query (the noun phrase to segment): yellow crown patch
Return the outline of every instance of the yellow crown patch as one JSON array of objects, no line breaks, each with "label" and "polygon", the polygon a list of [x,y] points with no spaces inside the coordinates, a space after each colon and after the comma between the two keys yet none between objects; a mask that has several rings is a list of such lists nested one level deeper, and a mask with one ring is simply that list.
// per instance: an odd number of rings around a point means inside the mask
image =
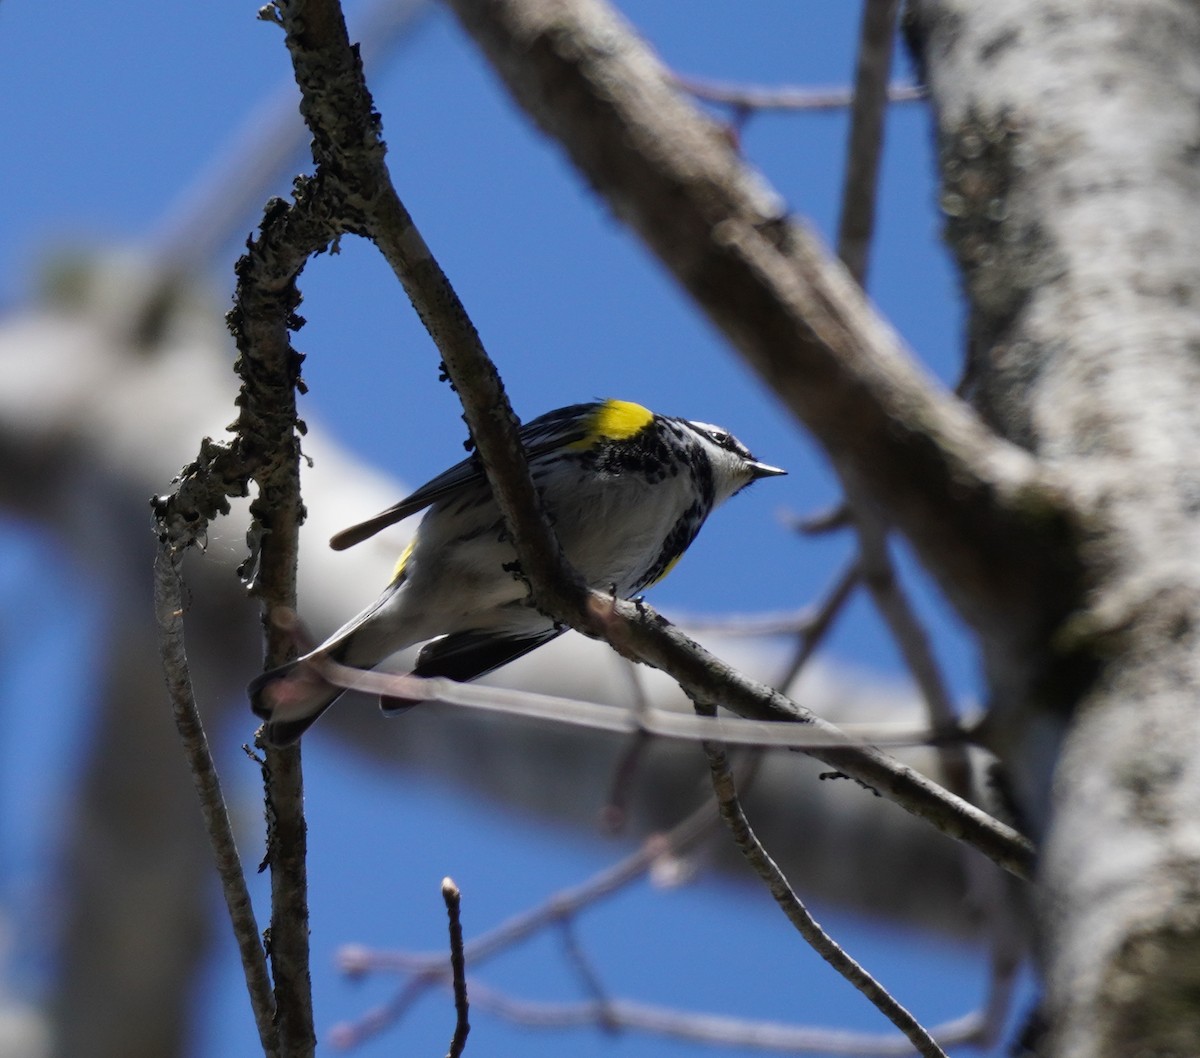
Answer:
[{"label": "yellow crown patch", "polygon": [[589,448],[599,439],[622,440],[632,437],[650,425],[654,417],[653,413],[644,407],[632,402],[617,400],[608,400],[600,404],[587,423],[585,437],[569,446],[573,449],[582,450]]}]

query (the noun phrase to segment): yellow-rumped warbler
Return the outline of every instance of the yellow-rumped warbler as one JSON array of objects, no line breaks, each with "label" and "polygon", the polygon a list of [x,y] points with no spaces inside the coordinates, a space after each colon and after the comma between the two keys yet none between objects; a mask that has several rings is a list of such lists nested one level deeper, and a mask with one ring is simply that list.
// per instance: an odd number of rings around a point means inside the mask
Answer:
[{"label": "yellow-rumped warbler", "polygon": [[[341,551],[424,508],[429,508],[381,596],[309,654],[254,679],[249,688],[254,712],[267,721],[263,735],[274,745],[290,744],[343,693],[304,661],[324,657],[355,668],[372,668],[400,649],[432,639],[419,653],[413,675],[466,681],[479,677],[557,637],[564,629],[529,604],[527,585],[513,572],[516,557],[478,458],[474,455],[431,480],[395,506],[332,537],[331,546]],[[631,402],[609,400],[561,408],[536,418],[519,429],[533,480],[565,553],[589,586],[628,598],[665,576],[686,550],[713,508],[757,479],[786,472],[759,461],[729,432],[708,424],[659,415]],[[413,704],[385,699],[384,708]]]}]

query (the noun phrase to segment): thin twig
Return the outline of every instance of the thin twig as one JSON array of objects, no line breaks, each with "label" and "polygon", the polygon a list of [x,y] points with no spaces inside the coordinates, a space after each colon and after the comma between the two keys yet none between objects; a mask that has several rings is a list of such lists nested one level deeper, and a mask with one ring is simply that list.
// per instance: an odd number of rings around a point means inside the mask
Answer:
[{"label": "thin twig", "polygon": [[[355,1047],[401,1020],[407,1012],[426,992],[432,985],[445,981],[446,971],[444,957],[439,960],[441,966],[438,972],[428,967],[427,960],[423,960],[422,972],[415,973],[394,996],[384,1003],[368,1011],[353,1023],[340,1023],[330,1029],[328,1036],[331,1046],[344,1050]],[[353,974],[365,973],[374,967],[366,966],[361,969],[350,967],[347,972]]]},{"label": "thin twig", "polygon": [[[573,887],[554,893],[538,905],[512,917],[463,945],[463,961],[477,967],[551,925],[567,920],[643,877],[661,858],[687,850],[711,830],[718,819],[710,802],[706,801],[670,831],[648,837],[636,851]],[[348,946],[339,951],[338,962],[343,972],[356,976],[375,971],[411,973],[412,977],[389,1002],[367,1013],[354,1024],[337,1025],[331,1036],[339,1047],[353,1046],[398,1020],[427,988],[447,981],[445,957],[370,950],[359,946]]]},{"label": "thin twig", "polygon": [[537,932],[548,924],[568,918],[616,893],[639,879],[663,856],[684,851],[709,832],[714,820],[711,806],[706,802],[668,832],[648,837],[636,851],[576,886],[558,892],[535,908],[517,915],[468,943],[465,948],[466,955],[473,965],[480,964]]},{"label": "thin twig", "polygon": [[[311,253],[324,247],[335,229],[323,209],[328,185],[318,178],[297,182],[294,203],[270,203],[259,231],[237,263],[234,302],[227,321],[240,353],[236,364],[243,378],[237,446],[246,456],[257,493],[250,506],[254,536],[259,540],[251,591],[259,598],[265,633],[265,664],[271,668],[289,657],[290,639],[266,619],[278,607],[295,607],[300,524],[303,518],[300,488],[296,395],[300,358],[291,345],[291,331],[299,326],[294,312],[301,299],[295,281]],[[267,746],[261,763],[266,823],[266,864],[270,867],[271,913],[267,952],[271,964],[280,1047],[285,1058],[311,1057],[316,1047],[310,974],[307,868],[301,756],[299,745],[283,749]]]},{"label": "thin twig", "polygon": [[479,685],[462,684],[444,677],[426,678],[349,668],[323,656],[305,661],[329,683],[369,694],[438,703],[616,733],[691,741],[717,739],[732,744],[763,748],[784,748],[804,750],[862,748],[873,746],[907,747],[968,739],[970,730],[955,725],[939,730],[930,729],[925,723],[881,722],[835,726],[827,723],[820,726],[749,720],[734,716],[707,717],[648,706],[640,710],[532,692]]},{"label": "thin twig", "polygon": [[[864,0],[845,175],[840,211],[837,253],[853,277],[865,287],[869,262],[868,251],[873,238],[890,70],[899,0]],[[849,510],[858,534],[861,573],[872,597],[899,648],[925,702],[931,727],[954,723],[956,714],[926,633],[900,586],[888,548],[886,524],[853,479],[848,482]],[[961,797],[970,796],[969,765],[963,748],[946,746],[941,754],[948,787]]]},{"label": "thin twig", "polygon": [[[259,230],[237,265],[237,290],[228,323],[240,351],[236,366],[242,380],[235,440],[224,445],[205,439],[198,458],[183,470],[173,494],[154,502],[162,545],[181,550],[202,539],[210,520],[229,511],[227,497],[247,494],[251,478],[259,486],[251,508],[255,549],[249,576],[267,614],[282,606],[294,608],[300,505],[296,396],[301,358],[291,346],[290,331],[300,326],[296,280],[311,254],[322,250],[343,228],[344,191],[322,169],[328,137],[323,121],[337,122],[311,102],[322,90],[305,81],[301,49],[292,48],[303,104],[318,151],[318,176],[295,181],[292,202],[270,201]],[[315,1050],[310,979],[303,797],[299,749],[267,749],[263,767],[266,780],[267,858],[271,867],[272,913],[267,953],[273,970],[275,1028],[278,1051],[289,1058],[304,1058]],[[284,661],[288,639],[267,622],[267,664]],[[282,1],[276,6],[288,28],[289,48],[294,44],[296,7],[303,7],[301,0]],[[247,978],[253,1001],[257,983]]]},{"label": "thin twig", "polygon": [[[1033,847],[1027,839],[975,806],[946,791],[925,776],[868,746],[856,745],[840,728],[816,717],[774,691],[725,668],[726,680],[713,684],[741,697],[739,704],[746,713],[766,696],[787,704],[806,724],[798,733],[773,721],[746,728],[744,722],[722,717],[704,736],[755,745],[786,745],[798,739],[800,749],[867,784],[921,815],[945,832],[973,845],[1015,876],[1028,879],[1033,865]],[[662,711],[640,719],[612,707],[494,688],[478,688],[441,679],[428,680],[345,668],[324,658],[315,661],[325,678],[349,688],[419,700],[434,700],[555,721],[564,707],[571,709],[570,722],[595,728],[631,733],[642,728],[673,737],[690,737],[696,730],[694,718]],[[921,743],[963,737],[962,732],[931,732],[922,727]],[[871,724],[871,743],[884,742],[889,730]],[[914,730],[890,732],[911,745]],[[690,644],[702,657],[706,657],[700,647]]]},{"label": "thin twig", "polygon": [[155,610],[160,632],[160,652],[173,712],[198,798],[237,946],[263,1053],[269,1058],[281,1054],[274,1020],[274,1004],[265,954],[217,772],[193,692],[184,643],[183,606],[178,552],[164,540],[156,555],[154,570]]},{"label": "thin twig", "polygon": [[836,618],[842,611],[861,579],[861,571],[857,559],[852,559],[843,569],[826,595],[808,627],[799,635],[793,656],[776,684],[782,693],[787,693],[808,661],[812,657],[831,629]]},{"label": "thin twig", "polygon": [[[515,1000],[470,978],[472,1005],[523,1025],[544,1028],[583,1026],[639,1031],[679,1039],[787,1053],[819,1053],[896,1058],[912,1053],[912,1044],[903,1038],[772,1023],[671,1009],[606,996],[597,984],[593,987],[594,1001],[582,1003],[544,1003]],[[670,831],[648,838],[637,851],[577,886],[546,897],[539,905],[514,917],[464,945],[464,958],[476,967],[512,948],[540,930],[571,921],[583,911],[636,881],[665,857],[685,851],[711,832],[719,817],[707,800]],[[345,973],[356,975],[379,972],[411,975],[390,1001],[371,1010],[354,1023],[337,1026],[329,1035],[337,1047],[350,1048],[397,1022],[427,989],[449,983],[444,956],[393,951],[375,951],[355,946],[344,948],[337,959]],[[976,1011],[930,1031],[945,1046],[976,1042],[987,1017]]]},{"label": "thin twig", "polygon": [[[956,725],[957,713],[934,654],[929,636],[902,587],[889,552],[885,528],[873,513],[856,514],[861,567],[865,584],[920,693],[929,726],[935,730]],[[946,787],[966,799],[972,795],[970,763],[963,746],[942,741],[938,750]]]},{"label": "thin twig", "polygon": [[[473,1005],[527,1026],[548,1028],[590,1025],[640,1031],[668,1037],[788,1053],[814,1052],[863,1056],[901,1056],[912,1051],[908,1039],[779,1024],[676,1010],[607,997],[598,991],[593,1002],[574,1004],[521,1002],[487,987],[472,977],[470,984]],[[635,881],[664,856],[683,851],[710,832],[718,817],[708,801],[670,831],[647,839],[636,852],[575,887],[551,895],[539,904],[464,945],[464,957],[477,967],[545,928],[570,921],[584,910]],[[341,951],[338,961],[345,972],[356,975],[377,971],[412,975],[392,999],[351,1024],[336,1026],[330,1037],[338,1047],[354,1046],[399,1020],[427,988],[449,983],[444,956],[389,951],[384,952],[355,947]],[[937,1027],[931,1034],[948,1046],[977,1041],[985,1017],[974,1013]]]},{"label": "thin twig", "polygon": [[[324,203],[322,180],[297,180],[294,203],[271,202],[258,232],[237,264],[238,285],[228,323],[240,350],[236,368],[242,380],[234,440],[225,444],[203,438],[197,459],[183,469],[171,494],[153,501],[161,547],[175,555],[202,540],[212,519],[229,512],[228,497],[246,495],[253,478],[259,491],[251,505],[257,549],[252,579],[267,612],[282,605],[295,606],[295,574],[300,510],[295,395],[300,359],[290,344],[290,329],[299,325],[293,313],[300,299],[294,281],[311,253],[323,248],[337,229]],[[303,1058],[315,1049],[308,961],[308,929],[303,840],[304,830],[298,753],[269,751],[264,766],[273,776],[267,789],[268,857],[272,865],[272,921],[267,952],[273,971],[273,1029],[277,1052],[290,1058]],[[267,624],[268,661],[283,661],[287,637]],[[259,981],[248,974],[247,986],[257,1011]]]},{"label": "thin twig", "polygon": [[456,1014],[456,1024],[446,1058],[461,1058],[470,1031],[469,1016],[469,1007],[465,969],[463,934],[461,923],[461,892],[451,878],[447,877],[442,882],[442,893],[449,917],[450,961],[452,976],[452,985]]},{"label": "thin twig", "polygon": [[785,524],[799,533],[811,536],[824,535],[848,527],[852,524],[849,507],[843,499],[834,505],[807,515],[793,515],[784,519]]},{"label": "thin twig", "polygon": [[574,969],[586,993],[589,994],[599,1013],[599,1025],[610,1032],[615,1026],[606,1013],[613,1001],[604,987],[597,970],[587,955],[579,941],[572,918],[559,920],[559,932],[567,960]]},{"label": "thin twig", "polygon": [[648,836],[635,851],[577,885],[556,892],[532,909],[514,916],[468,943],[465,948],[466,955],[473,965],[479,965],[533,935],[547,926],[575,916],[606,898],[616,894],[645,875],[661,858],[687,851],[712,830],[716,817],[710,802],[704,801],[681,821],[665,832]]},{"label": "thin twig", "polygon": [[[721,665],[723,680],[676,677],[685,686],[715,687],[729,696],[725,702],[737,705],[742,715],[768,721],[753,731],[726,717],[718,721],[729,732],[715,737],[747,744],[784,745],[798,737],[787,725],[778,725],[773,712],[763,708],[764,699],[804,723],[798,748],[896,801],[949,835],[969,843],[1017,877],[1029,879],[1033,866],[1033,846],[1026,838],[977,807],[946,791],[927,777],[870,746],[855,744],[841,729],[821,719],[771,689]],[[557,706],[568,700],[510,692],[495,688],[482,689],[441,679],[428,680],[348,669],[321,658],[321,674],[345,687],[419,700],[427,699],[556,720],[550,701]],[[631,733],[643,726],[661,734],[687,738],[694,729],[691,718],[672,712],[632,721],[628,713],[608,707],[576,702],[571,721],[595,728]],[[718,663],[688,639],[688,658],[692,666]],[[922,743],[963,736],[961,732],[930,732],[923,728]],[[911,744],[913,731],[897,732],[905,744]],[[872,736],[889,734],[872,724]],[[634,603],[624,605],[637,615]],[[659,666],[670,671],[668,663]]]},{"label": "thin twig", "polygon": [[[855,100],[855,89],[849,86],[818,88],[803,86],[761,86],[729,83],[675,74],[672,79],[680,89],[700,100],[729,107],[738,111],[764,111],[771,110],[804,111],[836,110],[849,108]],[[898,83],[888,86],[888,100],[894,104],[921,101],[926,98],[926,91],[919,85]]]},{"label": "thin twig", "polygon": [[[670,1039],[783,1054],[805,1054],[836,1055],[851,1058],[904,1058],[914,1053],[914,1046],[905,1036],[862,1033],[716,1015],[711,1013],[682,1010],[617,998],[570,1003],[542,1002],[516,999],[473,978],[470,985],[476,1007],[524,1027],[542,1029],[562,1029],[583,1027],[640,1032]],[[929,1034],[946,1047],[975,1043],[978,1038],[979,1014],[973,1013],[932,1028]]]},{"label": "thin twig", "polygon": [[[651,734],[639,725],[624,749],[614,769],[608,797],[601,811],[601,824],[608,833],[617,833],[623,828],[627,815],[627,809],[635,775],[652,740]],[[619,663],[629,685],[633,712],[640,718],[651,709],[636,663],[616,655],[615,660]]]},{"label": "thin twig", "polygon": [[869,251],[874,231],[879,166],[882,153],[885,115],[890,94],[888,84],[899,0],[864,0],[860,31],[845,172],[837,238],[837,254],[852,276],[865,287]]},{"label": "thin twig", "polygon": [[[781,870],[759,842],[740,804],[724,748],[716,743],[706,743],[705,747],[719,810],[741,852],[765,883],[781,909],[811,947],[833,968],[855,987],[902,1032],[919,1054],[928,1058],[946,1058],[945,1052],[911,1014],[822,929],[793,890]],[[696,701],[697,712],[715,714],[715,708]]]}]

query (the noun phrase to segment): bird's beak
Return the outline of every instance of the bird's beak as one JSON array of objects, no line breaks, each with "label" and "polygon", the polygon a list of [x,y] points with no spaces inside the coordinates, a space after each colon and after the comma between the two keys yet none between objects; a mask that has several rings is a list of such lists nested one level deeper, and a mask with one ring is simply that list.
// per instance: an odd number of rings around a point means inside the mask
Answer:
[{"label": "bird's beak", "polygon": [[788,471],[757,461],[753,461],[748,465],[752,476],[751,480],[756,480],[767,477],[786,475]]}]

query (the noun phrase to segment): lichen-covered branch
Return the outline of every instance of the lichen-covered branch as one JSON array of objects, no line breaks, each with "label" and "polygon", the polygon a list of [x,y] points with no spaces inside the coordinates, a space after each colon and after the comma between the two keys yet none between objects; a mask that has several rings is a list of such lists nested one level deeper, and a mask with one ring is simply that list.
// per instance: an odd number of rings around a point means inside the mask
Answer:
[{"label": "lichen-covered branch", "polygon": [[[466,421],[539,607],[583,632],[606,639],[622,652],[666,670],[691,693],[729,706],[742,715],[762,719],[816,721],[781,695],[730,670],[664,622],[647,607],[592,596],[566,561],[540,509],[516,434],[516,422],[498,374],[466,312],[390,182],[381,149],[370,148],[342,129],[357,116],[361,127],[378,127],[367,91],[352,84],[361,73],[333,0],[293,0],[278,5],[297,70],[319,70],[320,79],[302,87],[306,94],[329,95],[308,103],[312,113],[339,112],[333,132],[323,137],[338,169],[364,191],[355,196],[367,231],[389,261],[442,354],[445,370],[462,401]],[[1020,876],[1028,876],[1032,850],[1018,835],[880,752],[849,747],[814,754],[875,788],[953,836],[970,842]]]},{"label": "lichen-covered branch", "polygon": [[173,712],[194,782],[240,956],[252,1008],[264,1055],[273,1058],[279,1054],[273,1017],[275,1006],[263,947],[217,772],[193,694],[184,645],[180,552],[166,545],[162,546],[155,562],[155,610],[159,626],[162,661]]}]

